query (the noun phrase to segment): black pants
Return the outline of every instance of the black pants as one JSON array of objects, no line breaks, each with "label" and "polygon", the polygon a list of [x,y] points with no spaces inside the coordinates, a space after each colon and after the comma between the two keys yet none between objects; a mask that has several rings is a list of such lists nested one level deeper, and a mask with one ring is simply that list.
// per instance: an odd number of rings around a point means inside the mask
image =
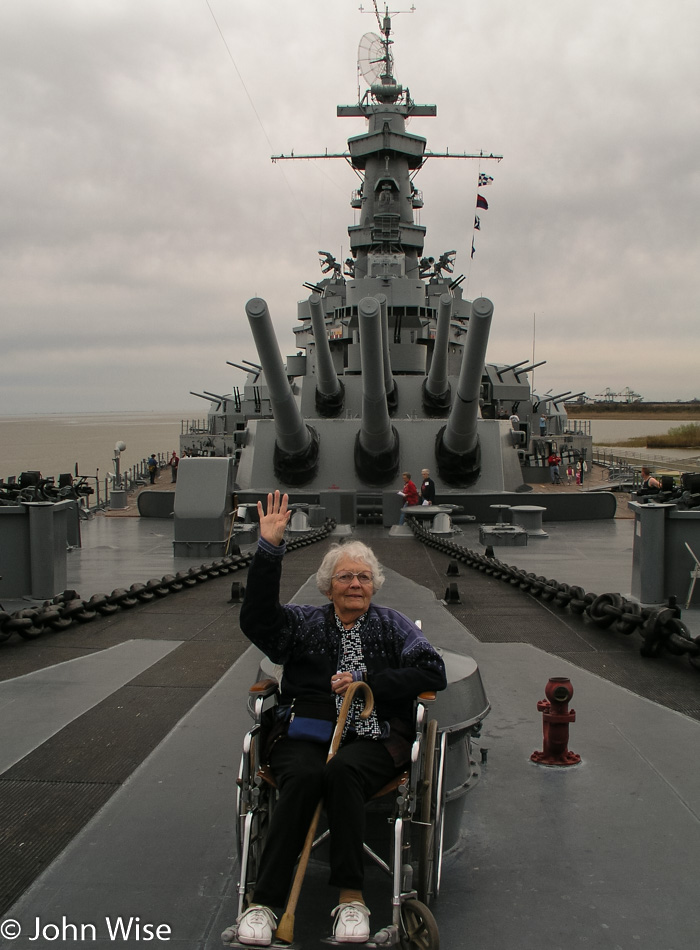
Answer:
[{"label": "black pants", "polygon": [[276,742],[271,753],[270,763],[280,790],[279,800],[274,811],[254,896],[254,902],[279,908],[285,904],[295,866],[318,801],[323,797],[330,833],[330,885],[361,890],[364,876],[363,847],[365,828],[365,803],[398,773],[390,755],[382,743],[371,739],[358,739],[346,745],[326,764],[327,749],[319,743],[291,740],[285,737]]}]

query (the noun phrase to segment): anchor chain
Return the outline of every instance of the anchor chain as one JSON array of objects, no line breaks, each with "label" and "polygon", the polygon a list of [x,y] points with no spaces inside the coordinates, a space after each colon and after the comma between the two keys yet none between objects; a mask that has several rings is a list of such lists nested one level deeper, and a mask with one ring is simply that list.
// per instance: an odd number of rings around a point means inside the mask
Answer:
[{"label": "anchor chain", "polygon": [[[76,623],[87,623],[101,616],[107,616],[120,610],[128,610],[139,604],[144,604],[207,581],[248,567],[253,557],[253,553],[226,556],[209,564],[191,568],[176,574],[151,579],[144,583],[134,583],[128,589],[116,588],[111,594],[101,593],[93,594],[88,601],[82,600],[76,590],[66,590],[39,606],[24,609],[10,613],[0,609],[0,643],[7,641],[14,633],[27,640],[35,639],[47,632],[64,630]],[[287,542],[287,551],[290,552],[325,539],[337,524],[333,519],[328,519],[322,527],[314,529],[304,536],[291,539]]]},{"label": "anchor chain", "polygon": [[679,606],[643,607],[618,593],[597,594],[585,591],[582,587],[559,582],[509,565],[495,558],[480,554],[445,538],[434,536],[418,519],[407,517],[407,521],[416,537],[423,543],[447,554],[470,567],[518,588],[559,608],[583,616],[603,629],[610,629],[617,633],[629,635],[637,631],[644,640],[639,652],[646,657],[658,657],[665,652],[678,656],[686,655],[692,667],[700,671],[700,636],[693,637],[681,618]]}]

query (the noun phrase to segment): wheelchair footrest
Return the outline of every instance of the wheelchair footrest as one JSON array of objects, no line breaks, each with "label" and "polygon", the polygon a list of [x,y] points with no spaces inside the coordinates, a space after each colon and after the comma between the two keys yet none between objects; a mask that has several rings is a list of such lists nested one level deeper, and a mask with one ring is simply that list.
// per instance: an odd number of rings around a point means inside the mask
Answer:
[{"label": "wheelchair footrest", "polygon": [[[381,948],[391,946],[391,944],[377,944],[371,936],[367,942],[354,944],[359,948],[376,948],[376,950],[381,950]],[[339,943],[334,937],[329,937],[325,938],[322,938],[320,942],[331,946],[344,947],[351,947],[354,945],[346,942]]]},{"label": "wheelchair footrest", "polygon": [[[399,938],[396,926],[389,926],[371,936],[367,942],[355,945],[359,948],[369,948],[369,950],[381,950],[388,947],[397,946],[399,942]],[[333,946],[338,946],[347,947],[352,945],[344,942],[340,943],[333,936],[321,939],[321,943]]]},{"label": "wheelchair footrest", "polygon": [[[251,950],[251,945],[242,943],[238,941],[235,927],[232,927],[222,933],[222,946],[243,950]],[[268,945],[271,948],[279,950],[301,950],[301,944],[296,941],[289,943],[273,939],[272,943]],[[364,945],[369,947],[369,944]]]}]

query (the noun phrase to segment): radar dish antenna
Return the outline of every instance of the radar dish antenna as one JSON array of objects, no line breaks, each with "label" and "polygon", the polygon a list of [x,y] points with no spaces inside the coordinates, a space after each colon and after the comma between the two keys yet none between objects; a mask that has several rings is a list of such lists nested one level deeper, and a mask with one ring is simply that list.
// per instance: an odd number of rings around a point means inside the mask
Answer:
[{"label": "radar dish antenna", "polygon": [[386,42],[377,33],[366,33],[361,38],[358,48],[358,69],[368,86],[371,86],[379,81],[382,75],[386,74],[391,75],[393,63]]}]

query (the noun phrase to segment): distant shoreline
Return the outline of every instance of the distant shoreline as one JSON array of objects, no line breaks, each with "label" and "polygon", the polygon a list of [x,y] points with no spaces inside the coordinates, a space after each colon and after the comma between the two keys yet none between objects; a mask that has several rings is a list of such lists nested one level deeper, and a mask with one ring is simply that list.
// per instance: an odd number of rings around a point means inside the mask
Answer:
[{"label": "distant shoreline", "polygon": [[564,405],[568,417],[620,420],[648,420],[653,419],[682,420],[700,420],[700,402],[690,402],[688,403],[596,403],[590,404],[568,403]]}]

